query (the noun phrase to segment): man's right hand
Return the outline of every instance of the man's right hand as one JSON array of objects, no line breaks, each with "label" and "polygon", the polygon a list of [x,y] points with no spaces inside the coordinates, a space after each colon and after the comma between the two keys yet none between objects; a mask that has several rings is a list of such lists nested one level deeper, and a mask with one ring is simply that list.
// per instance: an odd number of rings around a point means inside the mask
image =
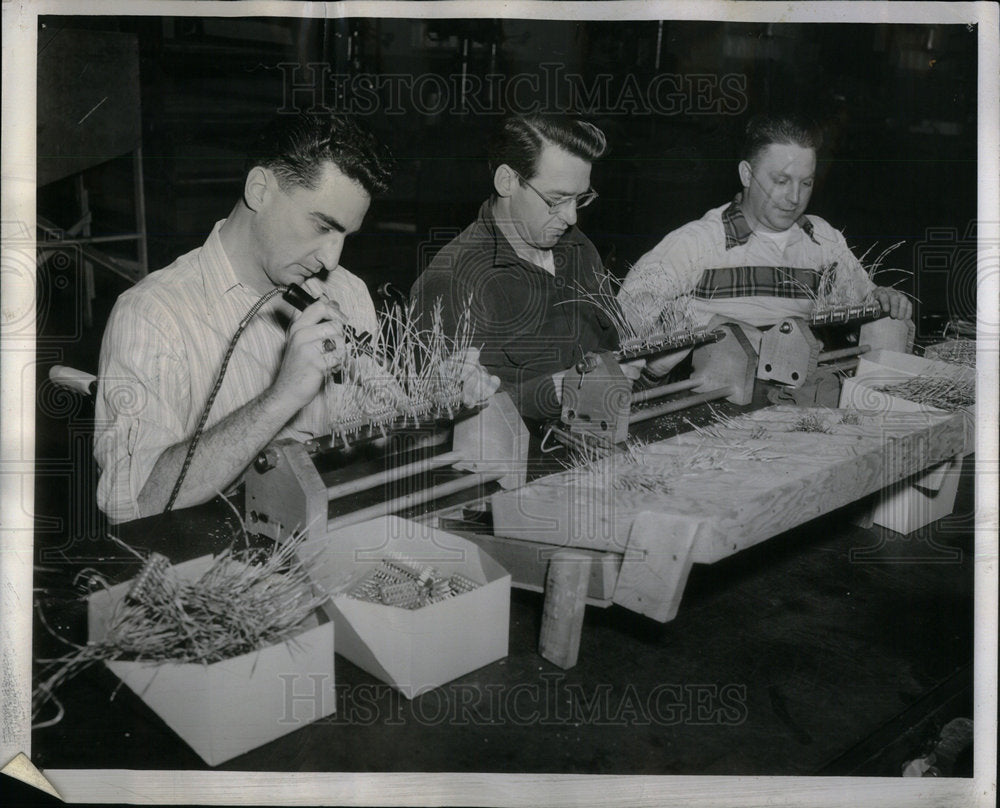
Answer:
[{"label": "man's right hand", "polygon": [[691,348],[656,355],[647,359],[645,366],[646,373],[650,376],[657,379],[663,377],[668,373],[686,357],[691,352]]},{"label": "man's right hand", "polygon": [[271,389],[273,394],[299,410],[317,395],[326,376],[340,366],[344,357],[344,327],[346,319],[337,304],[324,300],[318,300],[296,316],[288,330],[288,336],[278,375]]}]

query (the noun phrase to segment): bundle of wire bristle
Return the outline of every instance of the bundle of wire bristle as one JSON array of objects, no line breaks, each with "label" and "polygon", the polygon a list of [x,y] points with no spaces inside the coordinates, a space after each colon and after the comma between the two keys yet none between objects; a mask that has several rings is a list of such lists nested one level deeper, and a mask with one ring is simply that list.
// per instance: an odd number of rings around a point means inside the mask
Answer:
[{"label": "bundle of wire bristle", "polygon": [[656,317],[649,318],[637,316],[638,307],[633,304],[634,299],[643,296],[623,289],[621,281],[605,270],[600,276],[595,291],[577,285],[576,291],[579,295],[575,302],[586,302],[598,308],[613,324],[619,340],[619,352],[625,359],[666,350],[688,344],[707,331],[696,328],[696,320],[693,309],[693,296],[683,295],[664,301],[665,305]]},{"label": "bundle of wire bristle", "polygon": [[[875,276],[885,271],[884,264],[889,255],[905,242],[900,241],[885,249],[869,263],[865,263],[868,255],[874,247],[865,252],[858,261],[852,254],[845,254],[842,260],[833,262],[822,268],[817,291],[806,290],[812,301],[812,317],[821,317],[842,309],[870,305],[874,306],[878,305],[865,280],[874,283]],[[853,264],[860,264],[863,272],[849,269]]]},{"label": "bundle of wire bristle", "polygon": [[975,368],[976,364],[976,340],[963,339],[961,340],[951,340],[946,342],[928,346],[924,350],[924,356],[929,359]]},{"label": "bundle of wire bristle", "polygon": [[921,376],[891,385],[884,385],[874,388],[878,391],[916,403],[931,406],[942,410],[953,411],[971,406],[975,403],[974,381],[955,379],[943,376]]},{"label": "bundle of wire bristle", "polygon": [[808,412],[799,417],[793,425],[790,431],[813,433],[829,433],[831,430],[831,424],[826,421],[820,414],[813,412]]},{"label": "bundle of wire bristle", "polygon": [[694,472],[722,468],[721,461],[724,451],[714,450],[697,450],[679,455],[666,455],[647,451],[648,444],[640,439],[632,437],[618,450],[595,444],[584,444],[571,450],[561,462],[567,469],[566,484],[610,491],[659,495],[668,495],[675,489],[677,479]]},{"label": "bundle of wire bristle", "polygon": [[125,596],[114,603],[103,639],[76,646],[74,652],[57,659],[41,660],[43,680],[33,690],[32,720],[49,700],[57,701],[54,691],[64,682],[94,662],[115,660],[157,663],[194,663],[209,664],[258,650],[293,638],[299,633],[304,622],[328,597],[315,595],[308,576],[296,554],[303,540],[304,533],[263,551],[228,549],[214,558],[209,568],[195,580],[180,578],[168,559],[157,552],[149,555]]},{"label": "bundle of wire bristle", "polygon": [[384,316],[383,326],[368,345],[349,342],[345,347],[342,384],[326,384],[325,389],[330,431],[348,443],[350,436],[365,428],[371,431],[400,420],[405,423],[412,418],[415,425],[423,420],[444,417],[450,419],[462,408],[462,379],[473,336],[469,315],[470,305],[463,306],[454,338],[443,332],[442,303],[438,298],[433,309],[430,324],[420,323],[412,303],[404,309],[396,307]]}]

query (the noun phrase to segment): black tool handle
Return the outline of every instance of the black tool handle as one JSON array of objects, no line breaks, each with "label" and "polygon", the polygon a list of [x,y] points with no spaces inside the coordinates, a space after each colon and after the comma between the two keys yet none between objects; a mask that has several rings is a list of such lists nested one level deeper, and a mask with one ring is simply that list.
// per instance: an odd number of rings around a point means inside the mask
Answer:
[{"label": "black tool handle", "polygon": [[[283,299],[301,311],[318,300],[297,284],[291,283],[282,295]],[[371,340],[371,336],[367,331],[358,333],[350,325],[345,325],[344,330],[348,338],[361,344],[365,344]]]},{"label": "black tool handle", "polygon": [[301,311],[311,304],[316,302],[316,299],[299,285],[292,283],[287,288],[282,296],[284,300],[294,306]]}]

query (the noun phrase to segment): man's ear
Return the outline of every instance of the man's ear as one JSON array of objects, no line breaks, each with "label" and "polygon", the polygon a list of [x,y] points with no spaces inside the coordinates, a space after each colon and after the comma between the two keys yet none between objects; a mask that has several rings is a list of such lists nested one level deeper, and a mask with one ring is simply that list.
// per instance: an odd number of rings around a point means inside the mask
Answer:
[{"label": "man's ear", "polygon": [[272,172],[260,166],[254,166],[247,174],[244,187],[244,202],[251,210],[256,211],[261,209],[276,180]]},{"label": "man's ear", "polygon": [[745,160],[739,162],[738,169],[741,183],[744,188],[749,188],[752,177],[752,169],[750,163]]},{"label": "man's ear", "polygon": [[510,197],[513,193],[518,183],[518,177],[512,168],[506,164],[501,164],[495,171],[493,180],[495,190],[500,197]]}]

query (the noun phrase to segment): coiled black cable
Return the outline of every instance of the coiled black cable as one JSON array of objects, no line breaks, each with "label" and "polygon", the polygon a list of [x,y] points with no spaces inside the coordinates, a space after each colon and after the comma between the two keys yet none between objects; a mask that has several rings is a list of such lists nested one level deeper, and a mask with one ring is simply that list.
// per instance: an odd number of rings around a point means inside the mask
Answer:
[{"label": "coiled black cable", "polygon": [[205,404],[200,420],[191,440],[180,472],[163,513],[171,511],[185,478],[212,406],[223,381],[230,360],[240,336],[260,309],[275,296],[287,291],[287,287],[277,287],[268,292],[255,303],[240,322],[236,331],[230,341],[214,386]]}]

